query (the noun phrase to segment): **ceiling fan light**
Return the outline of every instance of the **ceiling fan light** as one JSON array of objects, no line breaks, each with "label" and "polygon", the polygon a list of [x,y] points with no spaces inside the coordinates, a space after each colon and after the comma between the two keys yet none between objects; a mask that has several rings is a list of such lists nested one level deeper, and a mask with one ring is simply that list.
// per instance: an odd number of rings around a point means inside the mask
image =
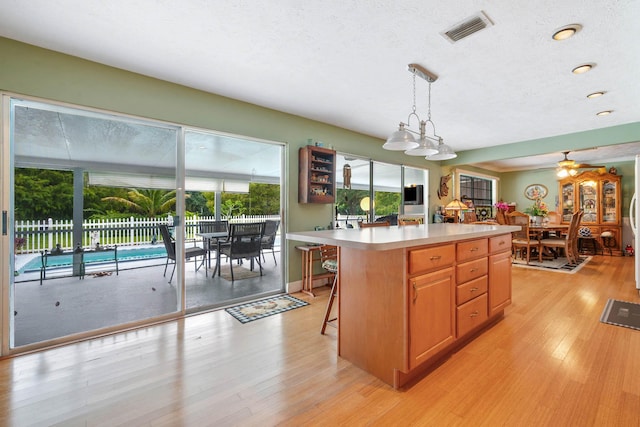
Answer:
[{"label": "ceiling fan light", "polygon": [[565,177],[569,176],[569,173],[567,169],[565,168],[560,168],[557,172],[557,177],[561,178],[565,178]]},{"label": "ceiling fan light", "polygon": [[387,150],[396,151],[403,151],[412,149],[418,147],[418,144],[412,134],[403,127],[405,127],[404,123],[400,123],[398,131],[393,132],[384,144],[382,148]]},{"label": "ceiling fan light", "polygon": [[429,138],[423,137],[418,142],[418,147],[405,151],[405,154],[412,156],[429,156],[438,153],[438,150],[433,142]]},{"label": "ceiling fan light", "polygon": [[579,172],[575,169],[569,169],[569,175],[574,176],[576,176],[578,173]]}]

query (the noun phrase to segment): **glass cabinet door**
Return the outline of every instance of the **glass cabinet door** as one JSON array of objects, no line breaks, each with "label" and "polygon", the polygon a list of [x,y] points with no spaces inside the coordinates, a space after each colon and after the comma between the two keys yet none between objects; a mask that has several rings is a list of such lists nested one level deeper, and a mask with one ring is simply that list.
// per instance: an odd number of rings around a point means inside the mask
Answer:
[{"label": "glass cabinet door", "polygon": [[604,180],[601,182],[602,188],[601,187],[602,201],[602,223],[618,223],[617,212],[617,182],[614,181]]},{"label": "glass cabinet door", "polygon": [[579,208],[583,210],[584,212],[582,219],[582,223],[597,223],[598,221],[597,185],[595,181],[580,181],[578,190],[579,194]]},{"label": "glass cabinet door", "polygon": [[567,183],[562,185],[561,191],[562,197],[562,222],[570,222],[572,216],[574,212],[574,183]]}]

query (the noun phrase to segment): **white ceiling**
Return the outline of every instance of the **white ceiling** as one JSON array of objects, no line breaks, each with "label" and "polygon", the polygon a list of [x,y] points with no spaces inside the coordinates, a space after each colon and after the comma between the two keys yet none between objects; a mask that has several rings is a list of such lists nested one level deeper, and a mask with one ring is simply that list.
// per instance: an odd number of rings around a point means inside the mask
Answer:
[{"label": "white ceiling", "polygon": [[[640,0],[555,0],[443,1],[427,0],[378,0],[356,1],[334,0],[264,0],[260,1],[184,0],[177,2],[146,0],[108,2],[95,0],[0,0],[0,35],[109,65],[343,127],[384,139],[411,113],[412,79],[406,64],[417,62],[440,77],[432,86],[432,118],[439,134],[457,151],[518,142],[637,122],[640,118],[640,49],[636,48],[640,35]],[[440,33],[482,10],[495,24],[456,43],[448,42]],[[550,39],[553,31],[571,22],[584,26],[576,36],[561,42]],[[426,119],[426,83],[418,78],[417,113]],[[570,70],[584,62],[597,65],[591,72],[575,76]],[[587,99],[586,94],[602,90],[608,92],[600,98]],[[614,109],[612,115],[597,117],[596,111]]]}]

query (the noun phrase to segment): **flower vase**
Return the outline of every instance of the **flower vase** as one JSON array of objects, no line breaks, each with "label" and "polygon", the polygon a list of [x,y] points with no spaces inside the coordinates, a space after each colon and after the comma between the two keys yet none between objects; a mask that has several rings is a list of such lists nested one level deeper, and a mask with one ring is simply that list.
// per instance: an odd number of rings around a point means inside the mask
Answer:
[{"label": "flower vase", "polygon": [[532,216],[532,221],[533,225],[538,226],[542,226],[543,218],[542,216]]}]

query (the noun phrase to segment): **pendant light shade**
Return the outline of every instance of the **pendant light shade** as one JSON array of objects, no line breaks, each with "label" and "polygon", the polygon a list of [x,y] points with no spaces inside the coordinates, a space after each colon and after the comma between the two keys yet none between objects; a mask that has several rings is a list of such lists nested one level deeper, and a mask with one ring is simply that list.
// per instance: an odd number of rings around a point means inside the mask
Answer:
[{"label": "pendant light shade", "polygon": [[438,153],[427,157],[428,160],[446,160],[453,159],[457,157],[457,155],[451,147],[443,143],[442,138],[440,138],[438,146]]},{"label": "pendant light shade", "polygon": [[422,137],[418,142],[418,147],[405,151],[405,154],[412,156],[430,156],[439,152],[432,140],[426,137]]},{"label": "pendant light shade", "polygon": [[394,132],[387,140],[383,146],[383,149],[395,151],[403,151],[412,149],[418,147],[418,144],[413,136],[409,131],[405,129],[405,124],[400,122],[399,130]]}]

